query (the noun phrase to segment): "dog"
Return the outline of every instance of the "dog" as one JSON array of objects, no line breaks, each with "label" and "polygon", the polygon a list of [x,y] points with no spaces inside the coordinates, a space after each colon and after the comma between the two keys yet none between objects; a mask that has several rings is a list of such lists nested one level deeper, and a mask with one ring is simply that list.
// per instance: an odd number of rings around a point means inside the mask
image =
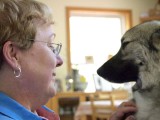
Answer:
[{"label": "dog", "polygon": [[133,94],[133,98],[137,106],[138,110],[135,116],[137,120],[160,120],[160,21],[151,21],[143,23],[137,25],[130,29],[122,36],[121,41],[121,46],[117,54],[107,61],[97,70],[97,74],[103,78],[111,82],[116,83],[123,83],[128,82],[135,81],[135,85],[133,85],[132,90]]}]

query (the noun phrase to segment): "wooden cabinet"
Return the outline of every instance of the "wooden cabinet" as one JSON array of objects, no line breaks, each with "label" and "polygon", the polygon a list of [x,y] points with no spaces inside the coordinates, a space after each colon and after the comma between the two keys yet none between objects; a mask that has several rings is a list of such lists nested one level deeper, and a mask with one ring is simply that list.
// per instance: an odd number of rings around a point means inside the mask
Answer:
[{"label": "wooden cabinet", "polygon": [[61,120],[74,120],[74,114],[76,109],[79,104],[79,102],[81,102],[86,101],[87,95],[90,93],[78,92],[62,92],[64,93],[59,93],[55,96],[47,103],[47,107],[48,107],[60,115]]},{"label": "wooden cabinet", "polygon": [[157,3],[156,3],[154,8],[149,10],[146,14],[145,12],[146,15],[140,18],[140,23],[141,23],[154,20],[160,20],[160,0],[158,0]]},{"label": "wooden cabinet", "polygon": [[150,16],[146,17],[140,18],[140,21],[141,23],[154,20],[160,20],[160,16]]},{"label": "wooden cabinet", "polygon": [[86,99],[86,94],[82,92],[64,92],[60,93],[56,93],[58,94],[51,99],[49,101],[47,104],[47,106],[53,110],[57,113],[59,114],[59,100],[61,99],[68,98],[72,99],[73,98],[78,98],[79,100],[79,102],[87,100]]}]

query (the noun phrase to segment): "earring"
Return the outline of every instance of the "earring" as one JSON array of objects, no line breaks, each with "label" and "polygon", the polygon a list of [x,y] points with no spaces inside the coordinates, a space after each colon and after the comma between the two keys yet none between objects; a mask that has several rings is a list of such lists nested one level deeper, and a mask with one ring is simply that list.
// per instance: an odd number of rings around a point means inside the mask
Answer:
[{"label": "earring", "polygon": [[21,75],[21,69],[22,68],[18,67],[18,70],[14,70],[14,74],[16,78],[20,77]]}]

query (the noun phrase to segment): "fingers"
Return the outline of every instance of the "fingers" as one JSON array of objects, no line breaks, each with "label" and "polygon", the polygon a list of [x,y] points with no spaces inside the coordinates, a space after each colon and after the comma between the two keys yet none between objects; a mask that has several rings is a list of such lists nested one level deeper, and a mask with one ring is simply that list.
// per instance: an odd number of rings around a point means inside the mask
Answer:
[{"label": "fingers", "polygon": [[130,101],[128,102],[124,102],[117,108],[117,112],[115,112],[117,117],[120,118],[122,117],[126,114],[132,113],[136,112],[137,108],[136,110],[136,106],[134,102]]},{"label": "fingers", "polygon": [[130,115],[132,116],[127,117],[125,120],[136,120],[134,116]]},{"label": "fingers", "polygon": [[133,120],[133,118],[134,118],[131,114],[135,113],[137,110],[135,103],[131,101],[127,102],[123,102],[112,115],[110,119],[111,120],[124,120],[124,118],[127,118],[125,120]]},{"label": "fingers", "polygon": [[118,108],[120,107],[124,107],[127,106],[125,107],[130,106],[136,107],[135,103],[132,101],[129,101],[121,103],[119,107]]}]

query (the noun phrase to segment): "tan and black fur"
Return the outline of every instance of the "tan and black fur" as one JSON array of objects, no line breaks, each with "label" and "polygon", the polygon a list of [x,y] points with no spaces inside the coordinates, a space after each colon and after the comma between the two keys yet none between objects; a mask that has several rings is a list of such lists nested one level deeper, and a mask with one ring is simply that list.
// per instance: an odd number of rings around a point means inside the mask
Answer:
[{"label": "tan and black fur", "polygon": [[97,71],[98,74],[102,77],[111,82],[118,83],[122,83],[127,82],[134,81],[137,83],[132,87],[133,93],[133,98],[135,101],[138,108],[138,112],[135,115],[137,119],[138,120],[160,120],[160,21],[150,21],[136,26],[127,31],[123,36],[121,40],[121,47],[117,54],[103,64]]}]

